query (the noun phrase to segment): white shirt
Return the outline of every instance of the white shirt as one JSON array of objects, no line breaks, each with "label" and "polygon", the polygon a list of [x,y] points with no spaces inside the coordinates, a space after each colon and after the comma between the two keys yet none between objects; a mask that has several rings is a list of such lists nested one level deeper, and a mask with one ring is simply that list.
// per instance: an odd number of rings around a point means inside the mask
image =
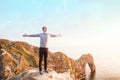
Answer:
[{"label": "white shirt", "polygon": [[40,37],[40,47],[44,48],[48,48],[48,37],[58,37],[59,35],[52,34],[46,33],[38,33],[40,34],[36,34],[28,35],[28,37]]}]

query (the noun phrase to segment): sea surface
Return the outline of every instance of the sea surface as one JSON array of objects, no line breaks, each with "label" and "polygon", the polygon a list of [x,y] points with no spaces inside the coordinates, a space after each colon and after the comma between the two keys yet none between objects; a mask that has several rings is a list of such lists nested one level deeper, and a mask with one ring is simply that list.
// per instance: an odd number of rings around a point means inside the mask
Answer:
[{"label": "sea surface", "polygon": [[90,69],[87,64],[86,69],[86,80],[120,80],[120,54],[118,53],[114,53],[112,54],[93,54],[94,60],[96,67],[96,72],[93,74],[90,73]]}]

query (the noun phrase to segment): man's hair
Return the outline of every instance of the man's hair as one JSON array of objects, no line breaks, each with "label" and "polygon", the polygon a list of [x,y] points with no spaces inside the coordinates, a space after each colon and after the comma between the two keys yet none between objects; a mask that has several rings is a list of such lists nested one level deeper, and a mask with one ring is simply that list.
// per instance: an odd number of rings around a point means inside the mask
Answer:
[{"label": "man's hair", "polygon": [[46,29],[44,28],[48,29],[46,28],[48,27],[44,26],[43,25],[42,29]]}]

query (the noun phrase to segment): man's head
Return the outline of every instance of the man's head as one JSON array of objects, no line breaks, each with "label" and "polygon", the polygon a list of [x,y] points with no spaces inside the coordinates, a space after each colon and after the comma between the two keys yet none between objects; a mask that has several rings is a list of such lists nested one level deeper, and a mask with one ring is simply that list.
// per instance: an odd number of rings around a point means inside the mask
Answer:
[{"label": "man's head", "polygon": [[45,26],[44,27],[43,25],[42,30],[44,33],[47,31],[47,27]]}]

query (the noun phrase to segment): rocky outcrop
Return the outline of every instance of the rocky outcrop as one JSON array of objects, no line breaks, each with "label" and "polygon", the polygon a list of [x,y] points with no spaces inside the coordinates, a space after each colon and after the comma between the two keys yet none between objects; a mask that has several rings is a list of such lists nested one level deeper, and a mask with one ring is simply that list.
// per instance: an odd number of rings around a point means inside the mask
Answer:
[{"label": "rocky outcrop", "polygon": [[91,70],[91,74],[94,74],[96,69],[95,66],[93,58],[91,54],[83,54],[79,59],[75,61],[75,73],[76,71],[75,76],[76,80],[79,79],[77,80],[85,78],[86,75],[85,70],[86,64],[88,64]]},{"label": "rocky outcrop", "polygon": [[18,75],[11,79],[14,80],[73,80],[70,76],[70,72],[58,73],[57,72],[53,70],[49,71],[49,73],[47,73],[43,72],[43,75],[40,75],[38,69],[39,68],[32,68],[30,69],[25,71],[21,74]]},{"label": "rocky outcrop", "polygon": [[8,80],[12,77],[18,74],[19,74],[25,70],[30,68],[31,67],[38,67],[38,53],[37,55],[38,51],[38,48],[30,45],[26,43],[22,42],[17,42],[19,41],[15,42],[12,42],[8,40],[2,39],[0,39],[0,44],[1,48],[0,50],[2,53],[0,55],[0,63],[1,61],[0,69],[2,69],[0,72],[0,78],[1,76],[3,80],[8,79]]},{"label": "rocky outcrop", "polygon": [[[20,73],[22,75],[25,75],[25,71],[30,70],[31,70],[31,67],[38,68],[38,47],[33,46],[24,42],[15,41],[17,42],[15,42],[4,39],[0,39],[0,79],[3,80],[13,80],[11,79],[15,80],[19,80],[12,77],[14,77],[19,75],[20,77]],[[90,73],[95,72],[95,65],[93,59],[93,57],[89,54],[85,54],[80,57],[80,59],[76,60],[74,60],[68,57],[63,53],[59,52],[53,53],[49,52],[48,61],[48,70],[56,71],[53,73],[57,73],[56,72],[60,74],[67,72],[69,72],[70,76],[73,80],[79,80],[85,78],[85,66],[87,63],[90,67],[91,71],[92,72]],[[37,73],[33,73],[27,74],[27,72],[26,71],[26,75],[31,76],[35,74]],[[32,79],[32,78],[29,80],[38,80],[36,79]],[[25,80],[27,80],[26,78]],[[46,78],[45,80],[47,80]],[[54,80],[56,80],[55,78]]]}]

